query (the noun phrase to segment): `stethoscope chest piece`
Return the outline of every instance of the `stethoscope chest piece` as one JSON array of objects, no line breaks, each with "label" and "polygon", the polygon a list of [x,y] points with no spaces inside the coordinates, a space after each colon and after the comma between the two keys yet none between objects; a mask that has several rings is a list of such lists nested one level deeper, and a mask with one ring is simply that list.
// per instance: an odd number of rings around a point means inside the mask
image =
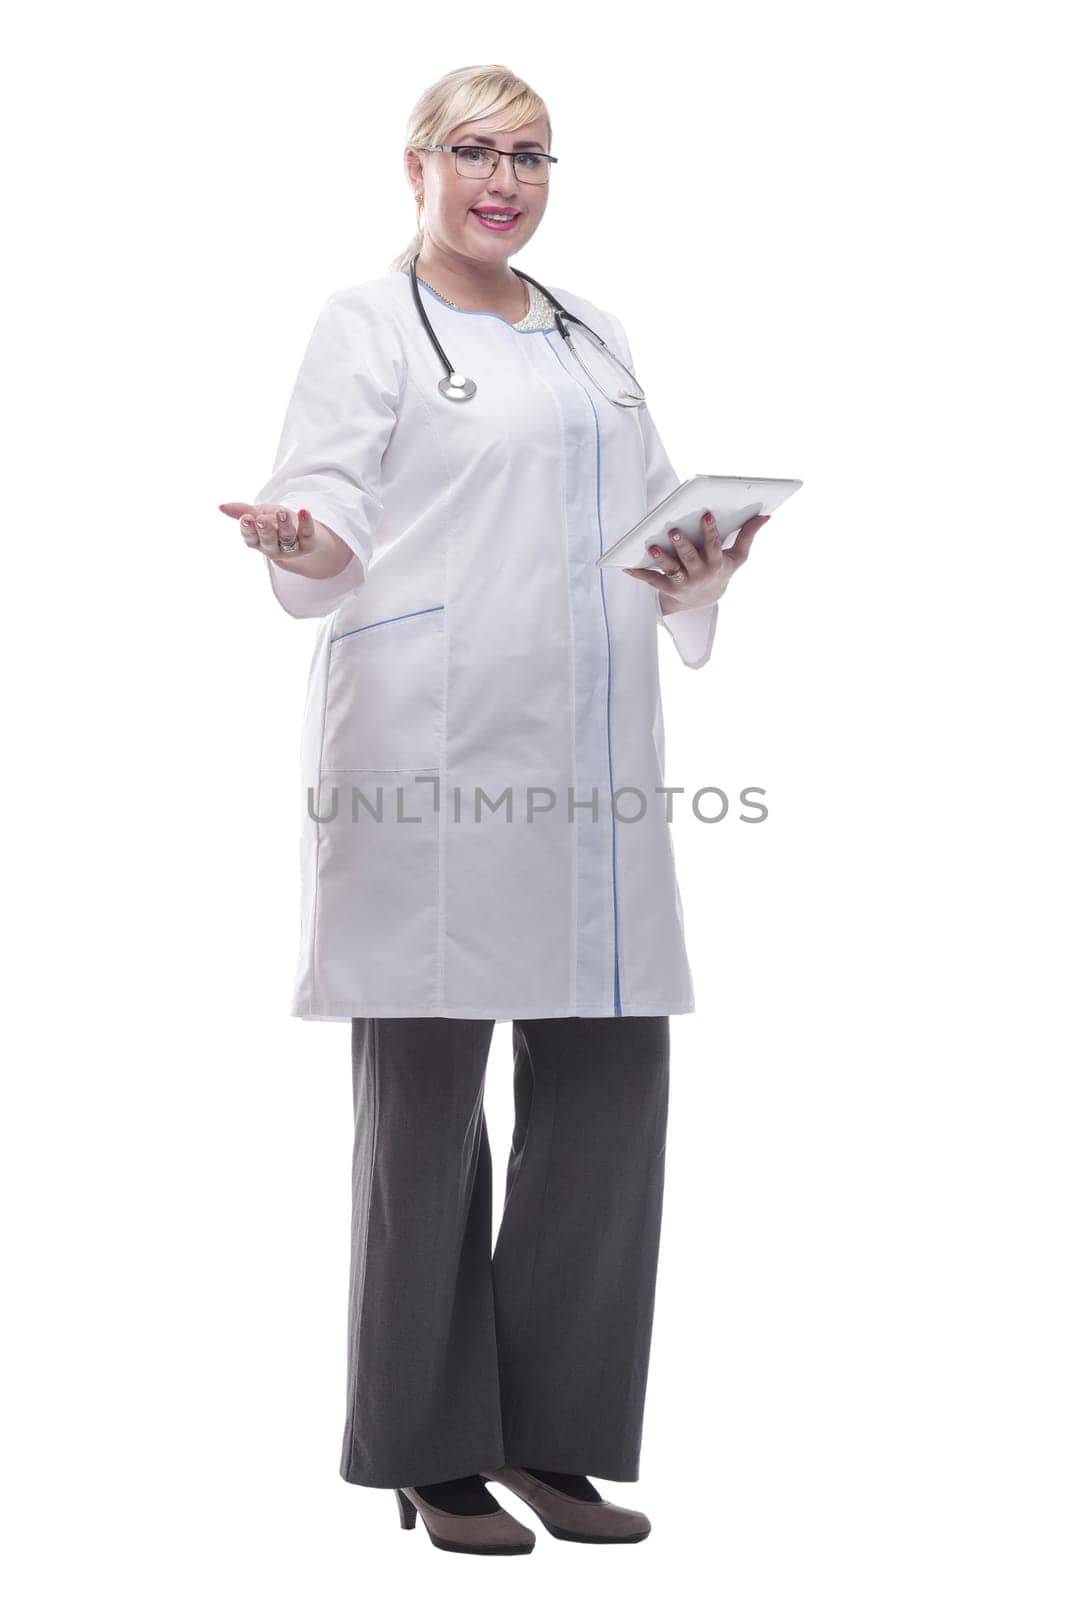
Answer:
[{"label": "stethoscope chest piece", "polygon": [[476,392],[476,386],[473,380],[455,372],[450,372],[448,376],[441,379],[438,385],[439,392],[447,399],[457,401],[469,400]]}]

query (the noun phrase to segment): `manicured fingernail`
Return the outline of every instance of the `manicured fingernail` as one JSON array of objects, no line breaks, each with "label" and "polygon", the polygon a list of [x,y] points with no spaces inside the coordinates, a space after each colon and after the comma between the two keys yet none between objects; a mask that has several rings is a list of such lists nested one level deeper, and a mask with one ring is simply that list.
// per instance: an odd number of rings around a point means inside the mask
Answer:
[{"label": "manicured fingernail", "polygon": [[706,524],[710,524],[714,522],[714,518],[712,512],[708,512],[704,514],[703,520]]},{"label": "manicured fingernail", "polygon": [[677,531],[672,531],[672,538],[676,541],[680,540],[681,534]]},{"label": "manicured fingernail", "polygon": [[654,545],[650,547],[650,553],[654,555],[658,556],[662,554],[662,552],[658,546]]}]

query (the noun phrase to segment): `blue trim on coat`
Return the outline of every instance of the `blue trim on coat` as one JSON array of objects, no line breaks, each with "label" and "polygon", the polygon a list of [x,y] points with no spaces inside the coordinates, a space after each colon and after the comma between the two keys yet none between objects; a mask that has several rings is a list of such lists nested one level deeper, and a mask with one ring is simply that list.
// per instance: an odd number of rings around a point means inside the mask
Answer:
[{"label": "blue trim on coat", "polygon": [[[612,867],[612,897],[614,945],[614,994],[615,1016],[622,1016],[618,950],[618,907],[616,829],[614,810],[614,782],[611,734],[611,686],[612,676],[610,631],[608,623],[604,577],[604,568],[599,568],[599,582],[604,620],[608,665],[606,707],[606,723],[609,781],[611,787]],[[601,510],[601,443],[598,413],[594,401],[581,381],[568,372],[585,396],[593,415],[595,430],[596,460],[596,501],[599,543],[599,554],[603,554],[604,546]],[[564,371],[568,371],[555,344],[549,345]]]},{"label": "blue trim on coat", "polygon": [[558,332],[554,324],[549,328],[518,329],[504,317],[496,313],[466,310],[452,305],[431,289],[421,279],[417,279],[420,290],[424,289],[436,300],[447,309],[462,315],[490,317],[502,322],[514,332],[519,335]]},{"label": "blue trim on coat", "polygon": [[412,612],[401,614],[372,623],[366,624],[331,637],[330,644],[358,632],[415,616],[443,610],[444,604]]}]

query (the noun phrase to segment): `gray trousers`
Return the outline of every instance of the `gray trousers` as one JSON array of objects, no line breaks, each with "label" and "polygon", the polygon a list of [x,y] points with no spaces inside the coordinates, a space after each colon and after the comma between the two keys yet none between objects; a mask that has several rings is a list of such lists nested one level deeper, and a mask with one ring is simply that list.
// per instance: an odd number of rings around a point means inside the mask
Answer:
[{"label": "gray trousers", "polygon": [[346,1419],[340,1472],[346,1482],[377,1487],[420,1485],[514,1464],[625,1481],[637,1480],[651,1336],[663,1197],[668,1099],[669,1018],[664,1016],[516,1020],[513,1024],[515,1117],[502,1218],[493,1248],[491,1158],[482,1098],[494,1021],[447,1018],[352,1018],[354,1141]]}]

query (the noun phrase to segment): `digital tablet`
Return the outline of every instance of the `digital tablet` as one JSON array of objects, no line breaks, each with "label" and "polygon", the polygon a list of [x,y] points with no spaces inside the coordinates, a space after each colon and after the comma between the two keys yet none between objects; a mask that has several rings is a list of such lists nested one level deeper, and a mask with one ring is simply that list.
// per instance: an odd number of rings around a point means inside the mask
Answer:
[{"label": "digital tablet", "polygon": [[744,477],[697,474],[686,480],[660,502],[637,524],[612,544],[596,561],[597,567],[657,567],[657,558],[649,555],[648,546],[655,543],[665,550],[673,547],[668,530],[678,527],[700,548],[704,544],[700,518],[709,510],[714,514],[724,549],[729,548],[741,526],[753,516],[772,513],[802,486],[802,480],[787,478]]}]

